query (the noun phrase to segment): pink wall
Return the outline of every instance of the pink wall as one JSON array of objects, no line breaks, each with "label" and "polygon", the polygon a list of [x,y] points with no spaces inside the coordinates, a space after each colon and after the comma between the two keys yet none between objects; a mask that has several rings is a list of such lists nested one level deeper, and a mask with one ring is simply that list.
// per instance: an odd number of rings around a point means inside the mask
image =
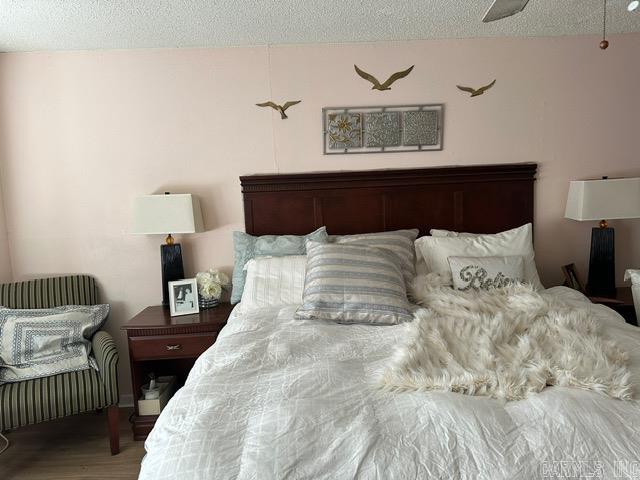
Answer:
[{"label": "pink wall", "polygon": [[[640,174],[638,148],[640,64],[636,61],[640,45],[640,34],[612,36],[609,51],[599,51],[597,37],[450,40],[392,43],[244,48],[0,54],[0,160],[13,272],[15,279],[67,272],[90,272],[100,280],[105,299],[114,306],[108,329],[117,337],[122,356],[122,388],[128,390],[126,344],[118,326],[145,306],[159,302],[159,237],[129,235],[132,199],[137,195],[164,191],[197,193],[201,198],[208,232],[182,238],[188,275],[210,266],[232,266],[231,231],[244,228],[238,175],[254,173],[534,161],[539,163],[536,205],[536,246],[542,278],[549,286],[561,281],[560,265],[574,261],[585,274],[591,224],[562,219],[569,179]],[[322,156],[320,110],[324,106],[423,103],[446,103],[444,150],[439,152],[378,155]],[[627,266],[640,266],[640,220],[616,222],[619,274]],[[353,62],[381,77],[415,63],[414,72],[387,92],[372,91],[353,71]],[[290,119],[282,122],[277,113],[252,105],[271,98],[278,101],[300,99],[304,102],[290,109]],[[455,84],[481,85],[497,77],[497,85],[487,95],[471,100],[456,90]]]},{"label": "pink wall", "polygon": [[12,274],[9,249],[9,243],[7,231],[3,200],[1,188],[0,189],[0,283],[12,281]]}]

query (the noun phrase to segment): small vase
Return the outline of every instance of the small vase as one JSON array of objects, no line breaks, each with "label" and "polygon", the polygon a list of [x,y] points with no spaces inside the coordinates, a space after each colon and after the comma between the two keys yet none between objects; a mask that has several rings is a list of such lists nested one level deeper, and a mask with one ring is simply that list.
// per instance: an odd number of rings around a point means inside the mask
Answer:
[{"label": "small vase", "polygon": [[219,303],[219,299],[211,298],[213,299],[206,299],[200,295],[198,297],[199,308],[202,310],[211,308],[216,307]]}]

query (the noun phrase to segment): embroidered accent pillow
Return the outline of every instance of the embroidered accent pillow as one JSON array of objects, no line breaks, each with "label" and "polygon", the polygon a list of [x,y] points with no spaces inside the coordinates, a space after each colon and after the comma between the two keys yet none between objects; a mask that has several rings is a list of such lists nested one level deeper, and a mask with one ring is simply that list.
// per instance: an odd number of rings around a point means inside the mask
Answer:
[{"label": "embroidered accent pillow", "polygon": [[255,257],[264,256],[280,257],[290,255],[302,255],[306,254],[305,241],[310,240],[320,242],[327,242],[328,236],[325,227],[322,227],[305,236],[287,235],[266,235],[258,237],[242,232],[233,232],[235,263],[232,278],[232,291],[230,301],[234,305],[241,300],[246,278],[246,272],[245,267],[248,261]]},{"label": "embroidered accent pillow", "polygon": [[397,255],[383,249],[358,245],[322,244],[315,242],[307,242],[307,267],[302,306],[297,309],[296,318],[332,320],[341,323],[394,324],[412,320],[411,307],[407,299],[405,286]]},{"label": "embroidered accent pillow", "polygon": [[89,356],[91,348],[91,337],[104,324],[110,309],[108,304],[89,306],[65,306],[47,309],[12,309],[0,307],[0,383],[21,381],[90,368],[98,369],[95,360]]},{"label": "embroidered accent pillow", "polygon": [[307,258],[302,255],[280,257],[258,257],[249,261],[246,266],[247,276],[240,306],[244,309],[278,305],[301,305],[304,287]]},{"label": "embroidered accent pillow", "polygon": [[543,289],[536,267],[532,238],[532,227],[530,223],[517,228],[495,234],[467,234],[455,236],[448,236],[453,232],[433,230],[436,234],[447,234],[447,236],[423,236],[415,242],[421,273],[440,273],[449,271],[448,257],[453,256],[483,257],[492,256],[524,256],[524,280],[538,290]]},{"label": "embroidered accent pillow", "polygon": [[419,232],[418,228],[409,230],[400,230],[384,232],[338,236],[334,238],[335,243],[341,244],[358,245],[363,245],[383,249],[393,253],[398,257],[402,271],[405,285],[409,285],[413,280],[416,274],[415,269],[415,250],[414,243]]},{"label": "embroidered accent pillow", "polygon": [[520,256],[488,257],[455,257],[453,256],[448,258],[451,270],[454,289],[463,291],[472,290],[489,290],[495,288],[501,288],[518,283],[522,283],[524,278],[524,258]]}]

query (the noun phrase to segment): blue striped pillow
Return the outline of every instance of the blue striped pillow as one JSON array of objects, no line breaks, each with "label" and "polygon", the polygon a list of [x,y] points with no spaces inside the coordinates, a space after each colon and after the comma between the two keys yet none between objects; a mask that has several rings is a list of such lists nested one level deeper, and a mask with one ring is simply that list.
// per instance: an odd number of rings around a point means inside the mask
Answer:
[{"label": "blue striped pillow", "polygon": [[362,245],[384,249],[397,255],[405,282],[405,285],[410,285],[415,276],[415,248],[414,243],[420,230],[414,229],[410,230],[401,230],[361,234],[345,235],[335,237],[335,243],[341,244]]},{"label": "blue striped pillow", "polygon": [[331,320],[343,323],[392,324],[412,320],[411,308],[406,296],[406,290],[400,263],[396,255],[384,249],[359,245],[325,244],[309,241],[307,245],[307,267],[302,306],[296,311],[296,319],[320,319]]}]

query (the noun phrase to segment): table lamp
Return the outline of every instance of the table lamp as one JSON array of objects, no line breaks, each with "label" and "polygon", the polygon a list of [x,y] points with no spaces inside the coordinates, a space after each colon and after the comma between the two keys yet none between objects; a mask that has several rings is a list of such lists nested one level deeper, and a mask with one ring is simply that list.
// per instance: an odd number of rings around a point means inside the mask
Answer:
[{"label": "table lamp", "polygon": [[581,221],[599,221],[599,226],[592,229],[591,245],[587,289],[588,294],[592,296],[609,297],[615,297],[615,254],[614,229],[608,226],[607,220],[640,218],[640,178],[624,178],[610,179],[604,177],[600,180],[571,181],[566,205],[565,218]]},{"label": "table lamp", "polygon": [[184,272],[182,258],[181,245],[175,242],[172,234],[194,233],[203,231],[203,225],[202,216],[198,199],[190,194],[171,194],[166,191],[164,195],[146,195],[135,198],[134,205],[133,233],[140,234],[161,234],[166,235],[165,244],[161,246],[161,259],[163,302],[164,307],[169,304],[168,290],[168,282],[184,279]]}]

